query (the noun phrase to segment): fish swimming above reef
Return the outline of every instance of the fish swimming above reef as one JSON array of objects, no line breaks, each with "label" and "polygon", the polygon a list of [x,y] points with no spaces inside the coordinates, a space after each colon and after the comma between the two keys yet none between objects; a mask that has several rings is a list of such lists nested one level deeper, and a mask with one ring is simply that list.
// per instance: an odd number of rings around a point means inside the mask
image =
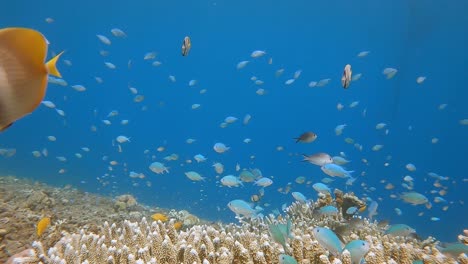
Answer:
[{"label": "fish swimming above reef", "polygon": [[286,245],[289,239],[289,238],[293,238],[291,231],[292,222],[288,219],[286,224],[270,224],[268,227],[270,234],[274,241],[282,245],[286,253],[287,251],[287,247]]},{"label": "fish swimming above reef", "polygon": [[182,46],[182,56],[187,56],[190,51],[191,47],[191,41],[190,37],[186,36],[183,41]]},{"label": "fish swimming above reef", "polygon": [[352,78],[352,74],[351,65],[349,64],[347,64],[344,69],[343,74],[341,80],[342,85],[344,89],[347,89],[349,86],[351,82]]},{"label": "fish swimming above reef", "polygon": [[310,143],[316,140],[318,135],[313,132],[309,132],[309,131],[300,135],[299,137],[293,139],[297,140],[296,141],[296,143],[300,142],[301,143]]},{"label": "fish swimming above reef", "polygon": [[298,262],[297,263],[296,259],[291,256],[284,254],[280,254],[279,259],[279,263],[282,264],[297,264]]},{"label": "fish swimming above reef", "polygon": [[335,256],[339,256],[341,253],[343,249],[343,245],[342,243],[337,236],[333,231],[327,228],[321,227],[316,227],[313,229],[313,233],[316,239],[322,247],[328,250],[332,254]]},{"label": "fish swimming above reef", "polygon": [[303,161],[306,161],[315,165],[320,166],[324,166],[322,165],[333,163],[333,159],[332,158],[329,154],[325,153],[315,153],[317,154],[310,155],[302,154],[303,158],[304,157]]},{"label": "fish swimming above reef", "polygon": [[331,163],[327,164],[324,164],[321,168],[323,172],[332,177],[343,177],[341,178],[351,177],[351,173],[354,171],[347,171],[342,167],[338,165]]},{"label": "fish swimming above reef", "polygon": [[468,254],[468,245],[461,243],[457,243],[459,242],[455,243],[451,243],[442,247],[438,247],[439,251],[446,255],[451,257],[455,259],[461,254]]},{"label": "fish swimming above reef", "polygon": [[350,252],[352,264],[360,264],[362,259],[368,252],[370,248],[370,244],[366,241],[360,240],[354,240],[352,241],[351,241],[347,244],[346,245],[342,251],[347,250]]},{"label": "fish swimming above reef", "polygon": [[368,216],[371,221],[373,218],[373,216],[377,215],[377,213],[378,203],[376,201],[372,201],[367,209],[368,209]]},{"label": "fish swimming above reef", "polygon": [[26,28],[5,28],[0,30],[0,114],[0,131],[4,131],[9,127],[17,120],[34,111],[42,101],[45,95],[48,81],[48,74],[61,78],[61,75],[56,67],[56,63],[63,52],[52,58],[51,60],[44,64],[48,48],[48,42],[44,36],[39,32],[35,30]]},{"label": "fish swimming above reef", "polygon": [[229,202],[227,206],[232,211],[237,215],[244,216],[248,218],[255,218],[260,210],[262,209],[257,208],[253,208],[250,204],[243,200],[236,199]]},{"label": "fish swimming above reef", "polygon": [[428,198],[422,194],[413,191],[411,192],[406,192],[400,195],[400,197],[404,202],[409,203],[413,205],[417,205],[424,204],[428,203]]},{"label": "fish swimming above reef", "polygon": [[50,222],[51,222],[49,217],[44,217],[38,222],[37,227],[37,236],[40,237],[44,232],[50,224]]},{"label": "fish swimming above reef", "polygon": [[414,233],[416,233],[415,229],[414,229],[409,226],[405,224],[394,224],[387,229],[384,234],[386,235],[395,236],[399,236],[403,237],[408,236]]}]

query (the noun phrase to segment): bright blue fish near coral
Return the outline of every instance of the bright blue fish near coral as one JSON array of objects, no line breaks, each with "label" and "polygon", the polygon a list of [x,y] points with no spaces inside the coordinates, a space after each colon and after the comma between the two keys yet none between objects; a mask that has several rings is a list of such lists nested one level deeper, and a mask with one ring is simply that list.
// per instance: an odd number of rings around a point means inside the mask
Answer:
[{"label": "bright blue fish near coral", "polygon": [[291,193],[295,200],[301,203],[306,203],[307,201],[307,199],[302,193],[298,192],[293,192]]},{"label": "bright blue fish near coral", "polygon": [[332,253],[333,255],[338,256],[340,255],[343,249],[343,245],[336,234],[331,230],[327,228],[321,227],[316,227],[313,229],[313,233],[316,239],[322,247],[323,247]]},{"label": "bright blue fish near coral", "polygon": [[466,245],[462,243],[451,243],[444,247],[439,247],[440,252],[455,259],[457,259],[459,255],[463,253],[468,255],[468,245]]},{"label": "bright blue fish near coral", "polygon": [[338,165],[331,163],[330,164],[326,164],[321,167],[322,171],[328,175],[332,177],[340,177],[344,178],[351,177],[351,173],[355,171],[347,171],[342,167]]},{"label": "bright blue fish near coral", "polygon": [[312,186],[314,190],[320,193],[324,193],[324,194],[328,193],[332,193],[331,192],[330,188],[326,185],[322,183],[314,183],[316,184],[312,184],[314,185]]},{"label": "bright blue fish near coral", "polygon": [[248,218],[256,217],[257,213],[262,210],[260,210],[254,209],[250,204],[245,201],[237,199],[238,200],[232,200],[232,201],[228,203],[228,207],[237,215],[242,215]]},{"label": "bright blue fish near coral", "polygon": [[366,241],[360,240],[353,240],[348,243],[343,250],[347,250],[349,251],[351,256],[352,264],[360,264],[363,257],[366,255],[370,248],[370,244]]},{"label": "bright blue fish near coral", "polygon": [[384,235],[398,236],[407,236],[416,232],[415,229],[414,229],[409,226],[405,224],[396,224],[391,226],[385,231]]},{"label": "bright blue fish near coral", "polygon": [[278,243],[282,245],[285,252],[287,252],[287,248],[286,244],[289,238],[291,238],[291,228],[292,224],[291,220],[288,219],[287,223],[285,224],[270,224],[268,228],[269,228],[270,234],[273,239]]},{"label": "bright blue fish near coral", "polygon": [[319,213],[323,215],[331,216],[332,215],[336,215],[338,214],[338,210],[335,206],[329,205],[325,206],[324,206],[319,209]]},{"label": "bright blue fish near coral", "polygon": [[298,264],[298,262],[292,257],[288,255],[284,254],[280,254],[279,259],[279,263],[282,264]]}]

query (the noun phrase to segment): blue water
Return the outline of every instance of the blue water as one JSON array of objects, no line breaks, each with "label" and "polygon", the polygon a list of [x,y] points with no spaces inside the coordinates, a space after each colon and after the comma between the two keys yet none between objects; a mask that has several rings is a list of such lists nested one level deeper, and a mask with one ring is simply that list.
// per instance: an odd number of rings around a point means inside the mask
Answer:
[{"label": "blue water", "polygon": [[[315,200],[317,195],[311,188],[293,182],[299,175],[315,183],[326,176],[319,167],[301,162],[301,153],[326,152],[336,156],[342,150],[352,162],[347,166],[359,178],[349,189],[360,196],[366,195],[379,202],[377,220],[388,219],[393,223],[405,223],[415,228],[422,237],[432,235],[442,240],[453,241],[465,226],[468,212],[465,206],[467,183],[465,160],[468,155],[468,126],[459,125],[459,120],[468,118],[466,79],[468,52],[468,2],[460,0],[447,3],[434,1],[281,1],[142,1],[132,4],[128,1],[35,1],[16,0],[2,3],[0,27],[29,27],[41,31],[50,42],[49,52],[66,51],[58,66],[69,87],[49,84],[46,97],[67,113],[64,119],[52,109],[41,106],[0,135],[0,148],[17,148],[17,154],[10,158],[0,157],[0,173],[32,178],[59,186],[70,184],[82,190],[110,195],[131,193],[142,203],[169,208],[186,209],[208,220],[237,221],[226,205],[232,199],[246,199],[258,192],[258,187],[247,184],[242,188],[219,187],[212,165],[216,160],[225,164],[225,174],[234,174],[237,162],[244,168],[259,168],[265,176],[273,178],[274,184],[267,188],[261,203],[267,212],[293,201],[292,195],[279,193],[277,189],[291,182],[293,191],[298,191]],[[432,203],[433,209],[409,205],[388,196],[406,191],[401,185],[406,174],[414,177],[415,191],[425,194],[432,201],[437,194],[432,194],[434,180],[426,175],[430,171],[451,178],[441,183],[447,188],[448,211],[442,211],[443,204]],[[362,73],[363,77],[344,90],[339,82],[344,66],[350,63],[354,73]],[[293,139],[305,131],[318,133],[318,139],[310,144],[296,144]],[[147,168],[154,161],[164,162],[170,169],[170,174],[156,175]],[[192,49],[186,58],[180,55],[181,40],[187,35],[192,38]],[[120,154],[112,142],[120,134],[131,138]],[[156,68],[142,58],[149,51],[155,51],[162,65]],[[208,179],[203,182],[191,182],[183,173],[190,170],[197,171]],[[255,93],[258,87],[249,79],[254,75],[265,82],[266,95],[260,96]],[[322,88],[308,88],[308,82],[331,77],[330,84]],[[134,102],[128,86],[136,87],[146,100],[138,104]],[[212,148],[216,142],[222,142],[232,148],[224,154],[215,153]],[[387,80],[381,71],[388,66],[399,70],[393,79]],[[218,126],[228,116],[235,116],[240,120],[224,129]],[[209,159],[204,163],[185,163],[196,154],[203,154]],[[128,38],[116,38],[109,32],[114,26],[126,32]],[[112,126],[105,126],[102,122],[111,110],[118,110],[120,115],[110,118]],[[362,152],[343,141],[348,136],[364,146]],[[48,148],[49,157],[34,158],[31,152]],[[128,176],[129,171],[143,172],[147,178],[135,180]],[[348,124],[342,136],[335,136],[334,127],[340,124]],[[249,58],[253,50],[265,50],[267,55],[257,59]],[[298,70],[302,70],[301,76],[290,86],[284,84]],[[374,128],[380,121],[388,124],[389,135]],[[106,35],[113,44],[106,46],[97,39],[96,34]],[[162,158],[176,152],[181,158],[177,161],[165,162]],[[82,84],[88,89],[80,94],[69,86]],[[344,179],[337,179],[330,186],[345,189]],[[253,115],[250,124],[243,126],[241,121],[245,114]],[[251,60],[243,70],[236,70],[237,62]],[[409,173],[405,168],[406,163],[414,163],[418,170]],[[105,67],[105,61],[113,62],[118,68],[112,71]],[[357,53],[366,50],[372,51],[367,57],[358,58]],[[370,149],[375,144],[385,145],[381,151],[375,152]],[[111,171],[107,170],[112,159],[120,163]],[[383,189],[387,181],[397,186],[392,190]],[[420,86],[415,81],[418,76],[428,76]],[[276,79],[275,71],[284,67],[284,74]],[[347,107],[352,101],[360,101],[356,109]],[[67,156],[66,164],[56,160],[56,156]],[[109,50],[109,57],[100,56],[99,50]],[[338,101],[346,106],[341,112],[336,109]],[[201,109],[191,110],[193,103],[201,103]],[[56,142],[47,141],[49,134],[58,137]],[[187,138],[197,139],[191,146],[184,142]],[[400,217],[394,213],[395,206],[404,212]],[[437,110],[441,103],[449,104],[444,111]],[[119,125],[122,119],[131,120],[127,126]],[[440,138],[439,144],[431,144],[432,137]],[[241,142],[247,137],[253,139],[249,145]],[[188,82],[193,79],[199,82],[190,88]],[[96,75],[105,81],[101,84],[95,82]],[[390,167],[383,166],[391,154]],[[62,60],[71,60],[72,66],[66,66]],[[174,75],[177,80],[174,84],[167,78]],[[160,146],[167,148],[163,153],[155,150]],[[438,222],[429,221],[432,216],[441,218]],[[47,17],[54,18],[54,23],[45,23]],[[74,153],[82,153],[83,159],[75,158]],[[82,152],[81,147],[89,147],[91,152]],[[276,151],[277,146],[283,146],[285,151]],[[62,167],[67,173],[57,173]],[[206,94],[198,93],[207,88]]]}]

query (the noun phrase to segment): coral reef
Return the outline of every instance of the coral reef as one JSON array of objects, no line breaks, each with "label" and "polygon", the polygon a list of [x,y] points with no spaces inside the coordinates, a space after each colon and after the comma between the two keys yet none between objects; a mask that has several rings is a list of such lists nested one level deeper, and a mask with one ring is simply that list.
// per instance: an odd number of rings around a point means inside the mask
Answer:
[{"label": "coral reef", "polygon": [[[0,263],[4,263],[14,254],[20,252],[29,255],[32,242],[38,239],[44,248],[48,248],[56,244],[62,237],[62,232],[78,232],[82,229],[87,232],[99,233],[102,225],[105,221],[116,222],[121,222],[125,220],[140,221],[144,217],[149,217],[156,212],[169,213],[169,210],[156,207],[149,207],[137,204],[135,198],[124,195],[114,198],[90,194],[68,186],[57,188],[25,179],[20,179],[10,176],[0,176]],[[184,216],[191,220],[185,221],[183,227],[186,228],[203,221],[185,211],[174,211],[174,214]],[[51,225],[47,228],[39,239],[36,230],[37,222],[44,217],[50,217]],[[115,210],[115,205],[117,201],[125,202],[125,210]],[[180,218],[170,217],[177,220]]]},{"label": "coral reef", "polygon": [[[300,264],[324,263],[343,264],[351,264],[351,255],[346,249],[340,256],[334,256],[320,245],[312,231],[315,226],[340,227],[345,223],[351,223],[340,215],[323,216],[313,213],[324,204],[333,204],[341,210],[346,196],[342,195],[343,202],[339,203],[326,196],[315,203],[310,201],[306,204],[294,203],[286,209],[287,216],[280,220],[273,215],[252,219],[240,219],[242,224],[227,224],[195,225],[182,231],[175,230],[174,221],[182,219],[186,212],[169,212],[174,218],[164,223],[159,221],[149,223],[144,217],[139,223],[125,220],[119,224],[105,222],[98,232],[90,232],[83,229],[76,233],[63,232],[62,238],[52,247],[47,250],[38,240],[32,244],[34,254],[16,258],[16,263],[77,263],[191,263],[248,264],[279,263],[280,253],[290,253]],[[397,237],[385,235],[380,226],[375,222],[370,222],[365,219],[357,219],[355,225],[341,234],[346,241],[361,239],[369,243],[370,249],[364,258],[368,264],[387,263],[395,263],[410,264],[417,260],[427,263],[468,263],[465,253],[455,257],[446,256],[439,251],[435,239],[430,237],[423,241],[413,238]],[[268,233],[268,226],[273,223],[286,223],[288,218],[292,223],[291,238],[285,248],[273,240]]]},{"label": "coral reef", "polygon": [[[351,218],[342,212],[352,206],[359,208],[366,206],[363,201],[351,193],[344,193],[338,189],[333,192],[335,199],[329,194],[322,194],[316,202],[294,203],[285,209],[285,215],[276,216],[270,215],[261,218],[247,219],[239,219],[241,224],[228,224],[214,223],[207,225],[197,217],[184,210],[180,211],[146,207],[138,204],[132,195],[122,195],[114,198],[98,196],[76,190],[68,186],[64,188],[56,188],[11,177],[0,177],[0,262],[4,262],[15,253],[20,252],[9,259],[7,263],[191,263],[226,263],[271,264],[279,263],[280,254],[291,254],[300,264],[322,263],[351,264],[351,255],[347,250],[335,257],[319,244],[312,231],[315,226],[329,227],[347,241],[360,239],[369,242],[370,248],[364,258],[368,264],[379,263],[398,263],[409,264],[417,260],[427,263],[468,263],[466,254],[443,254],[436,240],[430,237],[422,241],[411,237],[397,237],[384,235],[382,224],[358,218]],[[272,224],[284,224],[291,220],[292,225],[290,237],[284,247],[270,236],[267,228]],[[52,218],[51,224],[39,239],[36,234],[35,226],[42,217]],[[329,216],[316,213],[322,206],[334,205],[342,213]],[[156,212],[166,214],[170,220],[163,223],[146,221]],[[466,243],[466,233],[459,236],[459,240]],[[175,228],[181,225],[185,228],[179,230]]]},{"label": "coral reef", "polygon": [[129,194],[124,194],[126,195],[121,195],[116,197],[114,205],[115,210],[118,211],[123,211],[128,210],[126,211],[131,211],[136,208],[137,203],[136,198]]},{"label": "coral reef", "polygon": [[198,224],[201,222],[199,218],[185,210],[178,211],[174,210],[171,210],[168,215],[169,215],[169,217],[177,220],[182,223],[183,223],[184,226],[190,226]]}]

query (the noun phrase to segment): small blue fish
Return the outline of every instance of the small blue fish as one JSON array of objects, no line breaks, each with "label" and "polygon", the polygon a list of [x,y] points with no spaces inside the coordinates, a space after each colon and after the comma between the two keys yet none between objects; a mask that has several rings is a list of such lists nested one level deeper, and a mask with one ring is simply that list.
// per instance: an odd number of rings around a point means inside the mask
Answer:
[{"label": "small blue fish", "polygon": [[320,214],[329,216],[334,215],[338,215],[338,210],[335,206],[329,205],[325,206],[324,206],[319,209]]},{"label": "small blue fish", "polygon": [[289,238],[292,238],[291,231],[292,222],[288,219],[287,223],[285,224],[271,224],[268,226],[270,234],[274,241],[282,245],[285,252],[287,252],[287,248],[286,244]]},{"label": "small blue fish", "polygon": [[369,214],[368,215],[369,219],[372,220],[373,216],[378,214],[377,213],[378,203],[376,201],[372,201],[369,206],[368,209]]},{"label": "small blue fish", "polygon": [[403,199],[404,202],[409,203],[413,205],[417,205],[424,204],[428,203],[428,198],[422,194],[418,193],[413,191],[414,192],[406,192],[400,195],[400,198]]},{"label": "small blue fish", "polygon": [[347,171],[342,167],[338,165],[331,163],[330,164],[326,164],[321,167],[322,171],[328,175],[332,177],[343,177],[341,178],[351,177],[351,173],[355,171]]},{"label": "small blue fish", "polygon": [[332,193],[331,192],[330,188],[326,185],[322,183],[314,183],[316,184],[312,184],[314,185],[312,186],[314,190],[320,193],[324,193],[324,194],[328,193]]},{"label": "small blue fish", "polygon": [[351,215],[355,215],[353,214],[357,213],[358,209],[357,207],[353,206],[351,207],[350,207],[346,210],[346,214]]},{"label": "small blue fish", "polygon": [[463,253],[468,255],[468,245],[466,245],[462,243],[450,243],[452,244],[448,244],[446,247],[440,248],[442,247],[438,247],[439,251],[446,255],[451,257],[455,259],[457,259],[459,255]]},{"label": "small blue fish", "polygon": [[344,251],[345,249],[349,251],[351,256],[352,264],[357,264],[361,263],[361,259],[366,255],[370,248],[370,244],[366,241],[360,240],[355,240],[351,241],[345,246]]},{"label": "small blue fish", "polygon": [[435,197],[434,200],[435,203],[447,203],[447,202],[444,198],[437,196],[439,197]]},{"label": "small blue fish", "polygon": [[307,199],[302,193],[298,192],[293,192],[291,193],[295,200],[300,202],[301,203],[306,203],[307,201]]},{"label": "small blue fish", "polygon": [[337,236],[334,232],[327,228],[321,227],[316,227],[313,229],[313,233],[316,239],[323,248],[327,249],[331,253],[336,256],[339,256],[343,249],[343,246],[341,242]]},{"label": "small blue fish", "polygon": [[416,232],[415,229],[414,229],[409,226],[405,224],[396,224],[391,226],[383,233],[386,235],[396,236],[400,236],[402,237],[407,236]]},{"label": "small blue fish", "polygon": [[288,255],[284,254],[280,254],[279,259],[279,263],[282,264],[298,264],[298,262],[292,257]]},{"label": "small blue fish", "polygon": [[258,210],[253,208],[245,201],[237,199],[238,200],[233,200],[228,203],[228,207],[237,215],[242,215],[248,218],[255,217],[256,217],[257,213],[262,210],[258,209]]}]

